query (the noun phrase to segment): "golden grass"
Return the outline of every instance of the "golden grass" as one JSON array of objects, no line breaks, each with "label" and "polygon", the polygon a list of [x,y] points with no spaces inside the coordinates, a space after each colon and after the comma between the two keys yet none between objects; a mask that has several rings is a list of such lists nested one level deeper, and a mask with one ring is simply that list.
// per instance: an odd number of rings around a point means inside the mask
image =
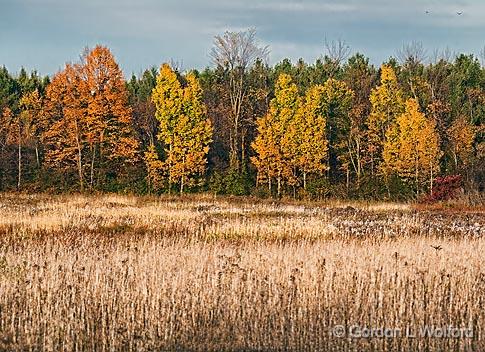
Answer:
[{"label": "golden grass", "polygon": [[[286,350],[296,351],[483,350],[485,321],[485,269],[483,265],[485,218],[483,213],[445,213],[434,211],[416,211],[407,205],[354,203],[307,204],[204,197],[183,197],[142,198],[119,196],[25,196],[0,194],[0,350],[65,351],[172,351],[253,351]],[[333,336],[332,330],[336,325],[386,328],[419,331],[423,326],[468,328],[473,331],[473,338],[340,338]]]}]

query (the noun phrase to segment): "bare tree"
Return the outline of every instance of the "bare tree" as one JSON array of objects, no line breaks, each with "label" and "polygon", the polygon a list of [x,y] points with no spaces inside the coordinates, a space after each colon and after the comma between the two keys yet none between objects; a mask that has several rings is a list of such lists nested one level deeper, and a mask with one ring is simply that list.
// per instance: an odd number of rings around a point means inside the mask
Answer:
[{"label": "bare tree", "polygon": [[324,43],[326,54],[329,59],[339,65],[343,63],[349,56],[351,52],[351,48],[345,41],[340,39],[336,40],[329,41],[325,37]]},{"label": "bare tree", "polygon": [[169,60],[169,64],[172,69],[176,72],[183,72],[184,69],[183,64],[183,60],[177,60],[172,58]]},{"label": "bare tree", "polygon": [[325,56],[324,58],[327,64],[329,64],[329,69],[328,73],[330,78],[333,78],[337,73],[342,63],[349,57],[350,53],[350,47],[345,41],[341,39],[328,41],[326,37],[323,42],[325,49]]},{"label": "bare tree", "polygon": [[397,54],[398,59],[400,60],[402,64],[409,64],[415,66],[423,63],[427,58],[427,52],[422,43],[422,42],[413,41],[410,43],[404,44],[401,49],[398,49]]},{"label": "bare tree", "polygon": [[452,50],[448,47],[442,50],[438,49],[434,50],[431,58],[431,62],[435,64],[436,64],[441,61],[448,62],[452,62],[456,58],[457,54]]},{"label": "bare tree", "polygon": [[241,132],[242,115],[244,102],[247,91],[246,81],[248,70],[258,59],[266,62],[269,52],[268,46],[261,47],[256,38],[256,33],[255,29],[250,29],[246,31],[234,32],[227,31],[222,35],[215,36],[214,41],[214,45],[210,53],[211,61],[217,66],[219,66],[228,71],[229,79],[229,94],[231,106],[231,121],[232,123],[230,137],[230,166],[239,171],[241,164],[241,152],[244,136]]},{"label": "bare tree", "polygon": [[481,50],[479,54],[481,61],[482,66],[485,66],[485,45]]}]

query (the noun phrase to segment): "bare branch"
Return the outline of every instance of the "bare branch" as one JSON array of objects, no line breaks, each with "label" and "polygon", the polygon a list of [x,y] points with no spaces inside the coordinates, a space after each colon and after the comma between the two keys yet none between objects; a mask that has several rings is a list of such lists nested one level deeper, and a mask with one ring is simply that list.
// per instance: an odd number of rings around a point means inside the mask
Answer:
[{"label": "bare branch", "polygon": [[485,45],[481,50],[479,54],[482,66],[485,66]]},{"label": "bare branch", "polygon": [[269,53],[268,46],[263,47],[259,46],[256,37],[256,33],[255,29],[250,29],[246,31],[234,32],[227,31],[221,36],[215,36],[214,41],[214,46],[211,51],[210,54],[212,61],[215,65],[224,67],[232,70],[237,68],[244,71],[255,63],[258,59],[266,61]]},{"label": "bare branch", "polygon": [[397,56],[402,64],[409,63],[415,65],[423,63],[427,58],[427,52],[422,43],[422,42],[413,41],[413,42],[403,45],[402,48],[397,51]]},{"label": "bare branch", "polygon": [[170,67],[176,72],[183,72],[183,60],[176,60],[172,58],[171,58],[169,62]]},{"label": "bare branch", "polygon": [[448,62],[452,62],[456,58],[457,54],[448,47],[442,50],[436,49],[433,52],[432,58],[432,62],[436,64],[437,63],[441,61]]},{"label": "bare branch", "polygon": [[344,41],[340,39],[336,40],[328,41],[326,37],[324,40],[324,44],[327,57],[337,66],[338,66],[348,58],[351,52],[350,46]]}]

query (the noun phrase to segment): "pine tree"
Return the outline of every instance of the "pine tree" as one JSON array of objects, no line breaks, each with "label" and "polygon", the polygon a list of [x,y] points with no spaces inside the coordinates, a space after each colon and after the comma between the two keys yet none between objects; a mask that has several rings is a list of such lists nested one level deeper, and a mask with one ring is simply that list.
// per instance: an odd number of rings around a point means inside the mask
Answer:
[{"label": "pine tree", "polygon": [[348,87],[345,82],[334,79],[330,79],[325,82],[323,91],[324,95],[325,113],[327,119],[326,124],[326,129],[329,149],[328,166],[329,176],[337,174],[339,160],[342,164],[340,168],[345,170],[348,176],[349,167],[347,158],[340,158],[346,151],[346,143],[348,135],[345,129],[351,110],[354,94]]},{"label": "pine tree", "polygon": [[0,131],[3,138],[2,144],[2,153],[4,148],[8,145],[16,145],[17,153],[17,190],[19,190],[21,186],[22,172],[22,147],[25,141],[25,126],[24,121],[21,114],[16,114],[9,108],[7,107],[3,109],[1,120],[1,127]]}]

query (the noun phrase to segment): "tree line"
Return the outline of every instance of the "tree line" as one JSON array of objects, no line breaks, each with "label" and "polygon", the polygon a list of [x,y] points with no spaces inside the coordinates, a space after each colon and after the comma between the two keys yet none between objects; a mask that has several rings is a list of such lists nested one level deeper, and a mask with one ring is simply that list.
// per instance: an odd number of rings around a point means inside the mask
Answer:
[{"label": "tree line", "polygon": [[42,77],[34,71],[29,74],[23,69],[16,75],[10,74],[4,66],[0,71],[0,189],[35,191],[109,191],[146,193],[211,191],[220,194],[268,196],[378,198],[406,199],[433,192],[434,182],[438,176],[461,175],[465,192],[482,192],[485,181],[485,69],[475,55],[440,53],[427,61],[423,47],[416,43],[402,47],[398,56],[375,68],[363,54],[352,54],[344,42],[326,42],[326,55],[310,64],[301,59],[294,64],[287,58],[271,67],[267,62],[268,48],[259,45],[253,30],[228,33],[215,37],[211,55],[213,65],[201,71],[184,71],[175,64],[162,64],[160,69],[150,68],[126,81],[110,50],[102,45],[84,51],[79,62],[70,63],[51,77]]}]

